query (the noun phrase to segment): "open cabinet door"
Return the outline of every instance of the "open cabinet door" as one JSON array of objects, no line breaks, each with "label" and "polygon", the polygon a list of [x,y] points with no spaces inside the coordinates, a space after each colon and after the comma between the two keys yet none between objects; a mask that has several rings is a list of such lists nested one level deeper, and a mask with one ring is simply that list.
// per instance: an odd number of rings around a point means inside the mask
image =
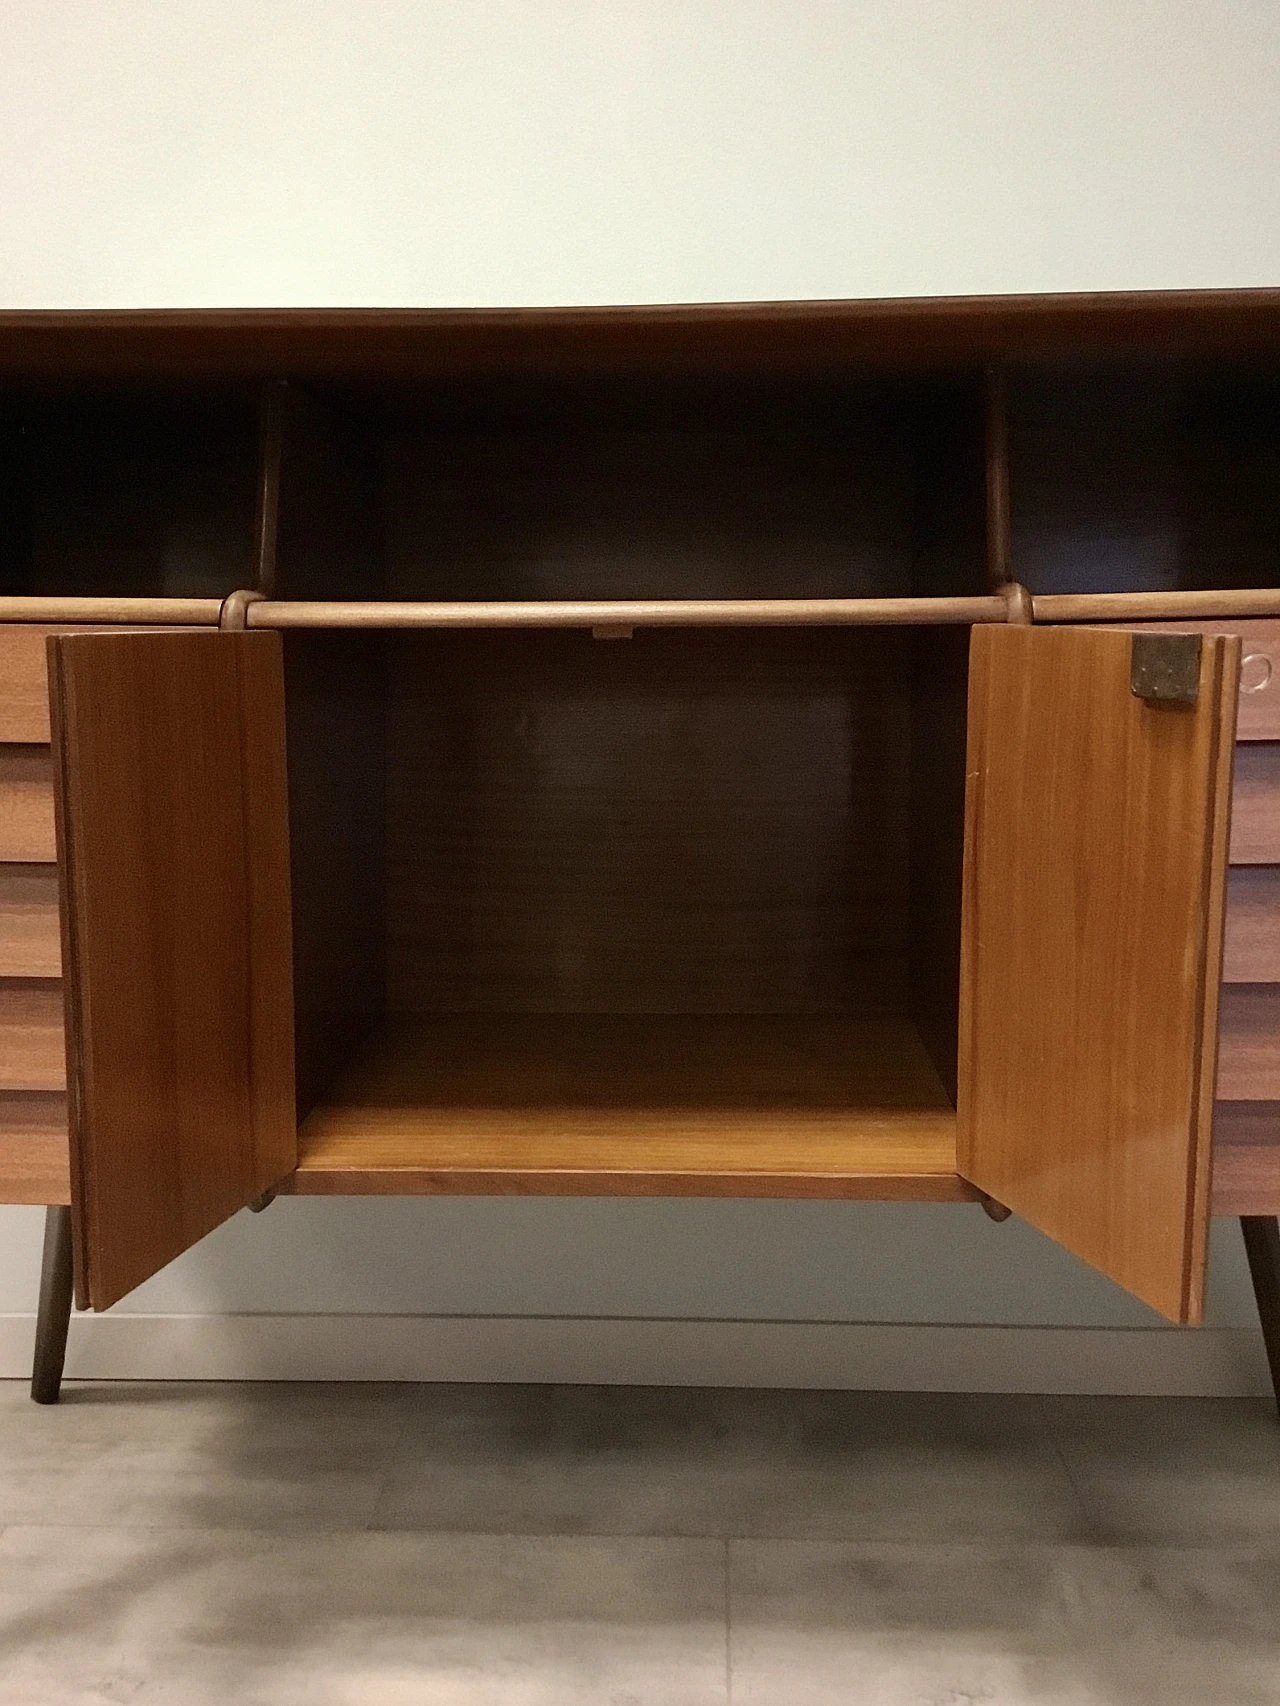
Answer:
[{"label": "open cabinet door", "polygon": [[49,641],[56,808],[62,888],[73,1219],[77,1297],[81,1307],[106,1308],[288,1173],[296,1165],[288,828],[281,643],[278,634],[204,632],[58,636]]},{"label": "open cabinet door", "polygon": [[[974,628],[971,646],[959,1066],[959,1170],[969,1181],[1176,1322],[1195,1323],[1202,1314],[1209,1207],[1209,1170],[1239,641],[1184,636],[1182,658],[1126,631],[1009,626]],[[1164,679],[1133,677],[1135,639],[1144,660]],[[1181,661],[1183,681],[1164,671]]]}]

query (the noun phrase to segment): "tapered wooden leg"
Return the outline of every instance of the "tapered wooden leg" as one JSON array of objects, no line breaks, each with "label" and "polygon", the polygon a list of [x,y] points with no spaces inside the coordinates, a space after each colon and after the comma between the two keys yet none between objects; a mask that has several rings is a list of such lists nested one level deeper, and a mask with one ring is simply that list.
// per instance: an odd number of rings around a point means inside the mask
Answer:
[{"label": "tapered wooden leg", "polygon": [[1280,1220],[1273,1216],[1247,1216],[1240,1219],[1278,1408],[1280,1408]]},{"label": "tapered wooden leg", "polygon": [[36,1403],[53,1404],[59,1399],[73,1296],[71,1210],[65,1206],[47,1207],[31,1392]]}]

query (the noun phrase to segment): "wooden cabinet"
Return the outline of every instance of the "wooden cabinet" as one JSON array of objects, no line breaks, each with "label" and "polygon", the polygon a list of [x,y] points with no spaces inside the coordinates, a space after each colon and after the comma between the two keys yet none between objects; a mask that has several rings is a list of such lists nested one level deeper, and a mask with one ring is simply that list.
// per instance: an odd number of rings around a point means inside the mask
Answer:
[{"label": "wooden cabinet", "polygon": [[[642,630],[624,646],[580,631],[394,632],[378,656],[379,705],[346,755],[384,782],[314,807],[288,808],[326,758],[351,688],[335,633],[323,691],[313,667],[290,679],[278,633],[68,635],[53,640],[54,746],[65,884],[74,1219],[85,1300],[102,1308],[269,1186],[308,1191],[804,1195],[939,1200],[988,1191],[1178,1320],[1201,1312],[1238,641],[1203,642],[1191,704],[1145,701],[1131,690],[1132,635],[994,624],[973,629],[968,696],[954,701],[952,801],[967,797],[962,861],[948,869],[936,852],[957,839],[932,784],[939,755],[913,750],[912,678],[943,634],[857,627]],[[368,986],[367,1012],[294,1012],[293,945],[301,965],[330,964],[332,997]],[[292,908],[288,870],[320,870],[334,840],[363,851],[331,872],[324,904]],[[331,704],[286,730],[294,680]],[[371,672],[363,634],[350,671]],[[366,930],[343,928],[353,904]]]},{"label": "wooden cabinet", "polygon": [[[975,1202],[1015,1211],[1177,1322],[1200,1319],[1209,1215],[1280,1210],[1280,688],[1280,597],[1257,572],[1280,446],[1280,298],[1254,301],[833,307],[564,316],[0,317],[0,366],[25,450],[0,485],[15,595],[0,605],[0,1067],[0,1197],[72,1204],[80,1302],[105,1308],[237,1209],[270,1193],[698,1194]],[[1234,493],[1240,572],[1207,541],[1220,498],[1186,471],[1188,424],[1210,467],[1248,445]],[[1190,402],[1143,414],[1155,441],[1139,456],[1125,409],[1161,362]]]}]

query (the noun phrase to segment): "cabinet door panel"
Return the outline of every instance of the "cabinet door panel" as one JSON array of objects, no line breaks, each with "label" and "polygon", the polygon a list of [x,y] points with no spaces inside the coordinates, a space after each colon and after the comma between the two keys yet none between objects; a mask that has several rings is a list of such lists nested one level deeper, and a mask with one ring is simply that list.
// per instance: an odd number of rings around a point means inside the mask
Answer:
[{"label": "cabinet door panel", "polygon": [[966,1178],[1175,1321],[1200,1319],[1209,1206],[1209,1163],[1239,640],[1204,637],[1196,704],[1151,703],[1134,695],[1130,683],[1131,635],[1116,630],[975,628],[971,654],[959,1105],[961,1171]]},{"label": "cabinet door panel", "polygon": [[280,640],[273,634],[186,632],[58,636],[49,641],[68,1028],[68,1091],[77,1282],[81,1305],[105,1308],[293,1169],[296,1160],[287,812]]}]

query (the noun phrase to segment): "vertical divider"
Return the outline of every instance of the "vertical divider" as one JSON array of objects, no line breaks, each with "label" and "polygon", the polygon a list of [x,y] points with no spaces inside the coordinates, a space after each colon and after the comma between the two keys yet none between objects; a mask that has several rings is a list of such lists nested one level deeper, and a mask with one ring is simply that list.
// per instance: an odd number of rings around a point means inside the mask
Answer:
[{"label": "vertical divider", "polygon": [[995,366],[985,370],[983,418],[985,472],[985,528],[988,589],[998,590],[1013,580],[1012,564],[1007,381],[1003,367]]},{"label": "vertical divider", "polygon": [[[386,979],[386,714],[388,641],[383,634],[334,630],[284,635],[294,944],[296,1079],[300,1121],[384,1012]],[[374,600],[382,595],[381,504],[374,445],[369,432],[330,401],[290,382],[279,382],[265,395],[260,476],[258,594],[238,595],[239,605],[225,614],[243,622],[260,592],[295,600]]]}]

